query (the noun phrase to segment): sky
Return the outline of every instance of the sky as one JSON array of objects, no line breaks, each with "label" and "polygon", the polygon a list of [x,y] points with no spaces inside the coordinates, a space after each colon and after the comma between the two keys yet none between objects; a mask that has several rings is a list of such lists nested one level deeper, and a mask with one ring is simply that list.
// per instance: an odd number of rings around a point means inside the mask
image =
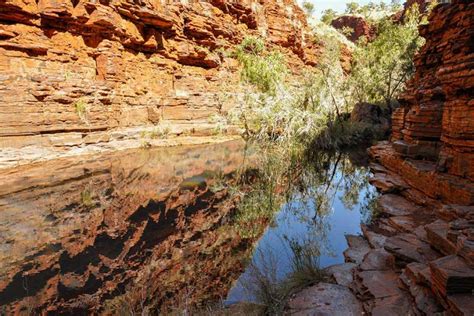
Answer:
[{"label": "sky", "polygon": [[[356,2],[362,5],[368,4],[371,0],[308,0],[306,1],[312,2],[315,6],[316,15],[321,17],[321,12],[325,10],[330,8],[339,12],[339,13],[343,13],[346,7],[346,3],[351,2]],[[387,0],[383,1],[377,0],[372,0],[372,2],[377,3],[384,2],[389,3],[391,2]],[[304,0],[299,0],[297,1],[301,4]]]}]

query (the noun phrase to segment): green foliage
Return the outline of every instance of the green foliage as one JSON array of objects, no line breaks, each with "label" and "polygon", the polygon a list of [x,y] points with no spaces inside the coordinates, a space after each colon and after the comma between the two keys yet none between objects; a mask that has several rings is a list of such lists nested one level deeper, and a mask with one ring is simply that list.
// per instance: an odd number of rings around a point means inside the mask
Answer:
[{"label": "green foliage", "polygon": [[88,122],[88,108],[87,103],[82,99],[80,99],[74,104],[75,110],[77,114],[81,120],[82,121],[86,123]]},{"label": "green foliage", "polygon": [[368,4],[362,6],[355,2],[350,2],[346,4],[345,14],[354,15],[359,15],[363,16],[366,20],[370,20],[371,22],[375,22],[381,18],[388,17],[399,11],[401,7],[398,3],[387,4],[381,0],[378,4],[373,2],[369,2]]},{"label": "green foliage", "polygon": [[[246,138],[267,142],[277,142],[288,148],[301,145],[329,149],[337,149],[368,142],[384,136],[377,127],[348,122],[348,116],[357,102],[368,102],[391,108],[392,103],[403,90],[405,82],[410,78],[414,71],[413,57],[422,43],[422,39],[418,36],[418,26],[421,19],[418,11],[415,7],[407,13],[404,23],[395,23],[388,17],[379,19],[377,27],[378,35],[372,42],[360,41],[356,45],[349,43],[343,35],[321,22],[315,28],[315,36],[324,49],[317,66],[299,75],[297,83],[287,80],[287,71],[281,60],[280,54],[268,51],[263,40],[256,38],[246,38],[237,48],[235,55],[242,64],[242,79],[247,85],[245,94],[235,96],[235,104],[239,104],[227,113],[226,122],[243,128]],[[344,44],[349,49],[353,47],[352,69],[348,75],[341,66],[341,48]],[[370,3],[366,8],[372,10],[379,10],[379,6]],[[353,11],[358,7],[352,6]]]},{"label": "green foliage", "polygon": [[420,15],[416,6],[408,12],[404,23],[398,24],[387,18],[380,20],[377,28],[378,34],[374,41],[367,43],[359,43],[353,55],[353,63],[351,73],[349,80],[350,85],[353,89],[355,99],[360,102],[383,103],[389,105],[394,98],[403,91],[405,82],[411,77],[415,70],[413,62],[414,55],[423,42],[418,33],[418,24],[420,20]]},{"label": "green foliage", "polygon": [[341,32],[344,36],[349,37],[351,37],[354,32],[354,29],[350,27],[346,26],[344,26],[341,30]]},{"label": "green foliage", "polygon": [[331,9],[328,9],[324,11],[323,12],[321,19],[322,22],[328,25],[330,25],[333,20],[337,17],[337,12]]},{"label": "green foliage", "polygon": [[86,188],[80,193],[80,197],[82,205],[87,208],[91,208],[94,204],[93,193],[91,189],[90,188]]},{"label": "green foliage", "polygon": [[313,15],[315,10],[314,4],[308,1],[303,1],[302,6],[305,12],[309,17]]},{"label": "green foliage", "polygon": [[236,49],[235,55],[243,67],[241,75],[243,80],[248,83],[255,85],[261,92],[270,93],[274,93],[279,83],[283,80],[287,70],[283,55],[279,52],[275,51],[268,52],[265,47],[265,43],[262,39],[254,37],[246,37]]},{"label": "green foliage", "polygon": [[320,258],[321,253],[319,245],[316,241],[310,239],[299,242],[296,240],[286,238],[292,254],[292,272],[287,277],[285,281],[287,287],[294,290],[299,290],[312,285],[325,279],[326,275],[320,267],[319,256]]},{"label": "green foliage", "polygon": [[359,8],[359,4],[355,2],[348,2],[350,3],[346,3],[346,8],[345,13],[348,14],[354,14],[358,13]]},{"label": "green foliage", "polygon": [[319,249],[313,240],[309,240],[302,243],[295,240],[287,240],[284,241],[292,254],[292,271],[282,281],[277,277],[278,265],[278,255],[270,251],[264,253],[260,251],[256,253],[258,265],[251,261],[248,269],[250,276],[250,280],[249,284],[242,284],[246,289],[256,297],[258,303],[265,307],[265,315],[283,315],[286,307],[291,296],[304,288],[326,279],[326,275],[320,267],[318,257],[319,253]]}]

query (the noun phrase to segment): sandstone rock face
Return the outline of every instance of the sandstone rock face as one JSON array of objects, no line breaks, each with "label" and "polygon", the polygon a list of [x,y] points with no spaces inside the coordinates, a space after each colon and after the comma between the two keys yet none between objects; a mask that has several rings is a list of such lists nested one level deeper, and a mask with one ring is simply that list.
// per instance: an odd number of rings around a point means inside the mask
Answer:
[{"label": "sandstone rock face", "polygon": [[446,202],[467,205],[474,205],[474,105],[473,100],[474,74],[472,70],[474,63],[474,49],[472,45],[474,24],[474,4],[470,1],[456,0],[449,4],[441,4],[435,7],[431,15],[429,24],[421,27],[420,32],[426,39],[426,43],[417,56],[415,62],[417,69],[414,78],[408,83],[406,91],[400,101],[403,106],[394,111],[392,118],[392,143],[379,145],[371,150],[373,156],[389,169],[402,175],[407,183],[426,194],[431,198],[440,199]]},{"label": "sandstone rock face", "polygon": [[474,4],[470,1],[458,1],[448,4],[438,5],[431,16],[429,25],[425,26],[420,30],[422,35],[426,38],[426,43],[416,58],[417,71],[401,101],[403,107],[395,111],[393,118],[393,139],[401,144],[399,153],[411,148],[411,155],[419,155],[437,162],[437,169],[456,176],[474,180],[474,107],[473,98],[474,74],[472,70],[474,66],[474,49],[472,45],[474,24]]},{"label": "sandstone rock face", "polygon": [[347,27],[353,31],[349,34],[351,35],[346,35],[351,42],[355,42],[364,35],[369,41],[375,37],[375,28],[366,21],[362,16],[348,15],[344,15],[337,18],[332,21],[331,25],[337,29],[342,30]]},{"label": "sandstone rock face", "polygon": [[236,1],[219,0],[205,1],[138,1],[124,0],[102,1],[83,0],[75,1],[26,1],[5,0],[0,3],[0,149],[32,147],[53,148],[70,148],[107,143],[113,131],[146,126],[167,122],[172,126],[183,124],[192,125],[185,133],[197,134],[208,127],[211,118],[232,106],[220,97],[225,92],[236,92],[238,66],[235,60],[224,56],[223,51],[231,48],[248,35],[262,35],[272,44],[286,52],[290,65],[297,67],[315,64],[317,55],[304,14],[293,0],[275,1],[258,1],[254,0]]},{"label": "sandstone rock face", "polygon": [[[411,309],[416,312],[430,315],[444,312],[454,315],[472,315],[474,311],[472,299],[474,272],[473,268],[474,248],[474,108],[473,98],[474,69],[474,2],[465,0],[454,0],[449,4],[439,4],[430,15],[430,23],[421,29],[421,33],[426,39],[426,43],[415,60],[417,71],[401,101],[402,107],[396,110],[392,117],[392,142],[382,142],[370,149],[369,153],[380,165],[373,163],[371,167],[375,174],[372,182],[382,193],[391,193],[381,197],[377,203],[382,217],[378,219],[368,228],[364,229],[364,235],[370,242],[376,234],[385,236],[384,242],[378,244],[395,257],[395,264],[403,270],[396,273],[405,290],[403,296],[409,296],[412,303]],[[368,286],[364,280],[356,278],[360,284],[355,286],[362,295]],[[376,293],[371,293],[366,301],[373,302]]]}]

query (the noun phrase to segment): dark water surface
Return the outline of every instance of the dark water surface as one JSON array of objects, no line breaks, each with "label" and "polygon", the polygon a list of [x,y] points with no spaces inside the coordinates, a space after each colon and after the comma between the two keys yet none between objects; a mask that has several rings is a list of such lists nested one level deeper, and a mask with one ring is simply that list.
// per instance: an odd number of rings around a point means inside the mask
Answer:
[{"label": "dark water surface", "polygon": [[253,271],[270,267],[276,280],[283,279],[293,270],[295,250],[310,247],[318,264],[322,267],[343,261],[342,251],[347,247],[344,234],[360,234],[360,223],[370,219],[370,203],[375,192],[367,183],[368,171],[364,164],[365,153],[323,154],[291,164],[278,156],[269,160],[256,148],[250,149],[241,142],[230,142],[222,144],[128,151],[98,156],[64,159],[0,171],[0,314],[22,313],[81,314],[100,313],[115,314],[119,311],[147,312],[154,314],[205,306],[216,301],[234,302],[257,299],[251,288]]}]

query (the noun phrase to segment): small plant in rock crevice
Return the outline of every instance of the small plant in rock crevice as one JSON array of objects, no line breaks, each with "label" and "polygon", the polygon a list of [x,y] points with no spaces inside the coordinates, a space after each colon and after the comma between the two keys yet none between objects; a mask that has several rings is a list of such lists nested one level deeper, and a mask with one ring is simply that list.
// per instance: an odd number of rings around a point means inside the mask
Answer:
[{"label": "small plant in rock crevice", "polygon": [[94,204],[93,192],[90,188],[86,188],[80,193],[80,197],[81,203],[82,205],[87,208],[91,208],[95,203]]},{"label": "small plant in rock crevice", "polygon": [[74,105],[76,114],[78,115],[81,121],[87,124],[89,123],[88,117],[89,111],[88,106],[85,100],[81,99],[77,100]]}]

